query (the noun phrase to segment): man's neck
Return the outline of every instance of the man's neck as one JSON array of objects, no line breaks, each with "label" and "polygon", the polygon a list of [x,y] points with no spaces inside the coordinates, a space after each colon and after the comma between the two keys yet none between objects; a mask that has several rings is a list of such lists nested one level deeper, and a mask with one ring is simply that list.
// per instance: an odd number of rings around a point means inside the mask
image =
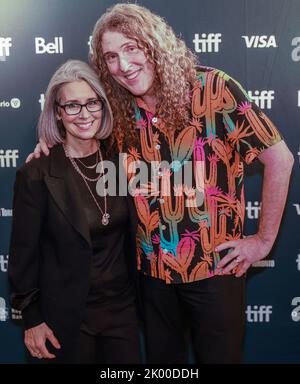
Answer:
[{"label": "man's neck", "polygon": [[152,113],[155,114],[156,110],[157,103],[158,101],[156,96],[153,96],[145,95],[141,97],[141,98],[146,105],[147,106],[147,110]]}]

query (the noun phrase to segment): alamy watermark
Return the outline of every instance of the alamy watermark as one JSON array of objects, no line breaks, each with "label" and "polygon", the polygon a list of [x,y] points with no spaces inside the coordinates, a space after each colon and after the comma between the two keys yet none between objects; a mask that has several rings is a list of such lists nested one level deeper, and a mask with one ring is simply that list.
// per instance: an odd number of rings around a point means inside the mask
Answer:
[{"label": "alamy watermark", "polygon": [[[107,160],[99,163],[96,169],[97,173],[102,173],[96,185],[96,190],[99,196],[127,196],[129,193],[132,197],[139,195],[150,197],[157,197],[162,198],[168,196],[181,196],[185,195],[186,199],[185,205],[188,207],[199,207],[203,205],[204,199],[204,161],[174,161],[170,163],[166,161],[153,161],[149,163],[141,160],[133,160],[128,158],[128,154],[122,153],[119,156],[119,163],[117,168],[114,162]],[[118,183],[115,182],[118,175]]]}]

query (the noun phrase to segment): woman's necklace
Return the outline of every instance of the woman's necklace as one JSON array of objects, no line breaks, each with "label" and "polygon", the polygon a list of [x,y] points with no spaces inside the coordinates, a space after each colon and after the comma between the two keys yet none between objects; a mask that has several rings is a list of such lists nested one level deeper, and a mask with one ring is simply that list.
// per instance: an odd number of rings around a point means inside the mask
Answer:
[{"label": "woman's necklace", "polygon": [[96,167],[99,162],[99,149],[96,154],[96,161],[94,165],[91,165],[89,166],[85,164],[78,158],[76,158],[76,162],[77,161],[84,167],[88,169],[92,169],[96,168]]},{"label": "woman's necklace", "polygon": [[[75,170],[77,171],[82,178],[89,192],[102,216],[101,223],[105,226],[109,224],[110,215],[107,211],[107,198],[105,194],[104,197],[104,213],[97,201],[87,181],[89,181],[94,182],[99,180],[101,176],[106,177],[104,176],[103,161],[102,154],[100,149],[100,145],[99,145],[97,153],[99,155],[101,163],[101,171],[98,177],[93,179],[92,179],[83,174],[83,173],[79,168],[74,158],[71,157],[66,146],[63,144],[64,151],[66,156],[70,161]],[[104,185],[105,183],[105,178],[104,180]],[[94,165],[93,168],[95,167]]]}]

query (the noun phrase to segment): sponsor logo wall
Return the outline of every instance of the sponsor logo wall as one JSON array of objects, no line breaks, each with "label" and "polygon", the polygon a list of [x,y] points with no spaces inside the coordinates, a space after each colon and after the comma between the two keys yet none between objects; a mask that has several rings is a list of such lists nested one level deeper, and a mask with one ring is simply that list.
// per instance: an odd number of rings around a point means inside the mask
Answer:
[{"label": "sponsor logo wall", "polygon": [[[300,4],[299,0],[259,0],[245,1],[227,0],[226,4],[219,0],[140,0],[140,2],[165,18],[175,30],[198,55],[202,64],[222,69],[241,83],[255,103],[269,116],[278,127],[296,159],[286,209],[276,244],[267,259],[254,264],[248,275],[247,298],[245,317],[247,326],[244,349],[244,361],[248,363],[288,363],[300,361],[300,243],[299,238],[300,216],[300,129],[300,37],[299,24]],[[105,9],[117,1],[81,0],[49,0],[12,2],[8,0],[1,0],[0,9],[0,225],[0,363],[21,363],[25,361],[20,314],[10,307],[7,277],[7,267],[9,256],[9,236],[12,218],[12,197],[15,172],[35,146],[35,130],[39,114],[43,107],[45,90],[51,76],[60,64],[70,58],[87,60],[93,26]],[[248,169],[245,183],[246,213],[245,235],[256,233],[261,205],[262,167],[258,163]]]}]

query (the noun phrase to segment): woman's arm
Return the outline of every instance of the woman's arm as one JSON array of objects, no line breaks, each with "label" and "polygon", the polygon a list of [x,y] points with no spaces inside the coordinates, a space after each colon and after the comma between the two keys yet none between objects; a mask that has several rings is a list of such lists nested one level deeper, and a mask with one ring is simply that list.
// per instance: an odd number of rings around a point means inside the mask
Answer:
[{"label": "woman's arm", "polygon": [[25,328],[24,342],[32,356],[40,358],[48,358],[52,359],[56,356],[49,353],[45,344],[47,338],[56,348],[60,348],[59,343],[52,331],[44,321],[40,308],[40,288],[39,283],[40,277],[39,272],[40,258],[41,256],[39,246],[43,222],[45,218],[46,206],[46,193],[42,178],[35,169],[31,168],[30,173],[26,167],[17,172],[14,191],[13,210],[13,220],[11,236],[8,274],[11,287],[11,297],[12,307],[21,311]]},{"label": "woman's arm", "polygon": [[11,296],[12,306],[17,309],[22,311],[23,320],[26,328],[36,326],[44,321],[39,308],[39,244],[43,218],[45,209],[43,201],[44,190],[41,178],[36,175],[29,176],[29,171],[24,167],[17,172],[14,190],[13,207],[13,218],[10,245],[10,253],[8,269],[8,275],[11,288]]}]

